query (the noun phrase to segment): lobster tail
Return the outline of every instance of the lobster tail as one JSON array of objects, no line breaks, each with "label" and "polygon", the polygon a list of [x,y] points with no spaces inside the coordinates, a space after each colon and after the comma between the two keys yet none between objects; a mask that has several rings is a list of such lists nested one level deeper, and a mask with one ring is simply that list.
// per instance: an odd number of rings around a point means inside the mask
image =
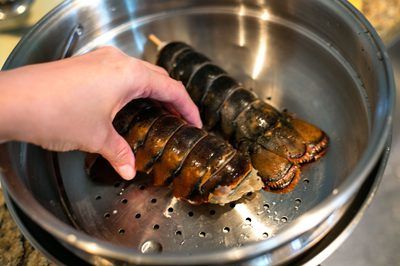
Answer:
[{"label": "lobster tail", "polygon": [[[197,52],[191,47],[178,42],[172,42],[161,49],[157,63],[168,71],[171,77],[182,81],[191,97],[198,107],[206,130],[217,130],[237,147],[242,143],[247,143],[253,147],[257,147],[256,152],[251,155],[253,165],[263,178],[265,186],[274,189],[283,188],[289,185],[291,180],[299,173],[299,165],[319,159],[325,152],[328,146],[329,138],[322,130],[300,119],[295,119],[283,114],[267,103],[261,100],[252,92],[243,88],[239,83],[219,67],[214,64],[205,56]],[[271,164],[271,169],[280,169],[277,173],[262,165],[260,158]],[[291,170],[280,168],[276,165],[290,165]]]},{"label": "lobster tail", "polygon": [[[149,100],[134,100],[122,109],[117,115],[114,121],[114,125],[118,131],[127,140],[135,154],[137,170],[153,176],[153,183],[158,186],[165,186],[171,184],[173,188],[173,195],[179,199],[183,199],[195,204],[210,202],[219,204],[223,204],[240,198],[246,193],[262,189],[262,181],[250,173],[254,170],[246,155],[237,153],[231,145],[222,139],[189,125],[180,118],[167,112],[159,103]],[[90,154],[87,158],[89,174],[94,169],[94,159]],[[238,184],[248,178],[252,178],[247,185],[239,191],[234,191]]]}]

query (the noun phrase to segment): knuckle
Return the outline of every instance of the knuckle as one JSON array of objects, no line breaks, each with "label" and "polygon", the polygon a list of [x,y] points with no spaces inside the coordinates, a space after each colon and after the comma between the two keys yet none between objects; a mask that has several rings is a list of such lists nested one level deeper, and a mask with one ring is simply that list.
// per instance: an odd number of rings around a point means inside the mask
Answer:
[{"label": "knuckle", "polygon": [[128,59],[130,58],[124,58],[124,59],[114,62],[114,66],[115,70],[116,71],[122,75],[123,77],[128,78],[132,76],[133,71],[135,71],[134,66],[133,68],[131,61]]},{"label": "knuckle", "polygon": [[124,55],[122,51],[119,49],[113,46],[104,46],[100,48],[99,47],[99,52],[100,51],[105,54],[109,56],[116,57]]},{"label": "knuckle", "polygon": [[176,87],[176,88],[181,90],[186,91],[186,90],[182,82],[180,81],[175,81]]},{"label": "knuckle", "polygon": [[143,98],[148,98],[150,97],[151,99],[152,93],[153,95],[152,88],[150,87],[145,87],[141,90],[140,95],[140,97]]},{"label": "knuckle", "polygon": [[162,73],[168,76],[170,74],[163,68],[155,65],[156,69]]},{"label": "knuckle", "polygon": [[142,74],[143,70],[143,68],[140,62],[140,61],[135,58],[131,57],[128,57],[128,59],[126,63],[127,69],[128,70],[132,73],[138,73]]},{"label": "knuckle", "polygon": [[171,79],[166,79],[169,81],[168,84],[168,88],[172,90],[180,90],[182,89],[181,84],[180,82],[175,80],[176,79],[169,78]]},{"label": "knuckle", "polygon": [[97,61],[97,65],[102,69],[99,69],[108,73],[112,70],[112,73],[117,73],[125,75],[127,74],[130,67],[129,64],[129,57],[120,50],[118,48],[111,46],[105,46],[100,48],[95,51],[99,57],[98,57]]},{"label": "knuckle", "polygon": [[100,48],[102,53],[103,53],[103,60],[104,60],[106,64],[114,66],[123,66],[127,65],[128,62],[130,57],[128,56],[119,49],[115,47],[111,46],[107,46]]},{"label": "knuckle", "polygon": [[123,56],[117,56],[113,57],[112,61],[109,62],[112,69],[114,71],[123,77],[129,77],[132,75],[132,71],[136,71],[135,70],[131,61],[129,57],[125,55],[121,55]]}]

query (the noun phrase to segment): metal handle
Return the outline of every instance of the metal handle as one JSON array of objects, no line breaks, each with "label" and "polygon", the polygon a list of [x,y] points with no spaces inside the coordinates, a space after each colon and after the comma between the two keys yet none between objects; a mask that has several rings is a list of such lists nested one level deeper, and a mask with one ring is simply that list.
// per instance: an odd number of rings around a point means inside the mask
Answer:
[{"label": "metal handle", "polygon": [[78,24],[72,30],[68,37],[62,52],[60,58],[61,59],[67,58],[72,56],[72,54],[76,46],[77,42],[82,34],[83,33],[83,29],[82,25]]}]

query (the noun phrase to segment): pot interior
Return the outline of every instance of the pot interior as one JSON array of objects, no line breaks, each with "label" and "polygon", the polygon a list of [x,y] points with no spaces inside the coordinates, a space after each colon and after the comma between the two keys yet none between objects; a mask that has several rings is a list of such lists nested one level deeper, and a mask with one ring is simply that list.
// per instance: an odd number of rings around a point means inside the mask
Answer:
[{"label": "pot interior", "polygon": [[224,206],[207,205],[193,206],[173,199],[169,189],[152,187],[149,177],[141,175],[132,182],[124,182],[107,167],[97,179],[89,179],[84,170],[84,154],[80,152],[50,154],[37,147],[20,143],[10,144],[8,148],[16,170],[30,191],[40,203],[63,221],[92,236],[147,253],[203,253],[211,250],[224,249],[273,238],[285,227],[332,194],[351,174],[367,147],[372,128],[377,126],[377,107],[382,100],[378,97],[380,56],[376,57],[376,46],[361,26],[349,24],[349,12],[344,6],[337,4],[302,1],[278,1],[260,4],[257,0],[245,4],[234,1],[152,1],[100,1],[96,4],[76,2],[72,6],[65,5],[63,12],[48,19],[51,23],[41,25],[20,46],[8,63],[7,68],[57,59],[64,44],[60,32],[68,32],[78,23],[83,26],[83,33],[77,44],[75,54],[81,54],[105,45],[114,45],[130,55],[155,63],[157,49],[147,41],[147,36],[152,33],[166,41],[185,41],[209,57],[265,100],[280,110],[284,109],[322,128],[330,138],[330,148],[323,159],[303,167],[301,180],[294,190],[286,194],[261,192],[249,195],[235,204]]}]

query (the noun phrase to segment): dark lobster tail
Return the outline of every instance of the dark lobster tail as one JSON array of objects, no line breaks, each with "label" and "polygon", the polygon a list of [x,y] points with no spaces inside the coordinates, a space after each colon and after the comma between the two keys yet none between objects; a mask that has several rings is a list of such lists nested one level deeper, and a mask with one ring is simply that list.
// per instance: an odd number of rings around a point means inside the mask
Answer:
[{"label": "dark lobster tail", "polygon": [[[188,45],[180,42],[171,42],[161,49],[157,63],[168,71],[171,77],[181,81],[186,87],[193,100],[199,108],[205,129],[210,130],[217,130],[237,147],[243,151],[250,152],[253,164],[263,179],[267,188],[274,190],[287,187],[294,178],[299,175],[299,165],[319,159],[325,153],[329,141],[328,137],[323,131],[311,124],[281,113],[272,106],[261,100],[252,92],[243,88],[239,82],[232,78],[223,70],[214,64],[205,56],[197,52]],[[271,163],[270,167],[264,167],[261,163],[260,157]],[[272,173],[270,169],[281,169],[279,171]]]}]

